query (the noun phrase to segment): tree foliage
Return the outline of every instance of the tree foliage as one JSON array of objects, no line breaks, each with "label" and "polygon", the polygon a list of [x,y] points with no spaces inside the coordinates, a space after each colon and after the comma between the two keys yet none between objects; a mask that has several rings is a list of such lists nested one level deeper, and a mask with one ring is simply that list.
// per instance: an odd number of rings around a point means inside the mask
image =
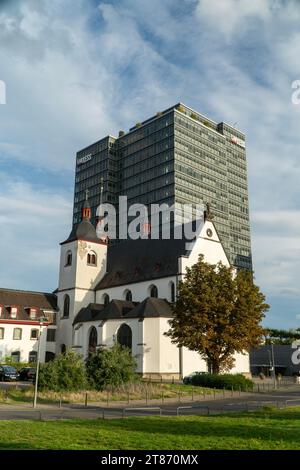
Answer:
[{"label": "tree foliage", "polygon": [[265,330],[265,343],[268,344],[277,344],[286,345],[291,344],[295,341],[300,339],[300,329],[281,330],[277,329],[269,329],[269,328]]},{"label": "tree foliage", "polygon": [[40,390],[46,389],[56,391],[74,391],[83,390],[86,386],[87,383],[86,378],[85,366],[81,356],[70,350],[65,353],[58,356],[51,362],[41,365],[39,373],[39,381],[38,385]]},{"label": "tree foliage", "polygon": [[201,254],[197,263],[187,270],[184,281],[179,283],[177,299],[173,307],[174,316],[170,323],[170,330],[165,334],[171,338],[172,342],[198,352],[207,362],[213,374],[228,370],[234,365],[233,356],[235,352],[246,352],[252,346],[258,345],[262,342],[264,329],[259,325],[269,307],[265,302],[265,297],[254,283],[251,271],[241,270],[235,275],[232,269],[220,263],[216,265],[209,264],[203,261],[203,257]]},{"label": "tree foliage", "polygon": [[132,355],[131,350],[128,348],[123,347],[116,343],[111,349],[102,348],[98,349],[97,352],[89,356],[86,362],[86,368],[88,380],[91,386],[97,390],[102,390],[108,386],[116,387],[134,380],[136,376],[135,377],[136,362]]}]

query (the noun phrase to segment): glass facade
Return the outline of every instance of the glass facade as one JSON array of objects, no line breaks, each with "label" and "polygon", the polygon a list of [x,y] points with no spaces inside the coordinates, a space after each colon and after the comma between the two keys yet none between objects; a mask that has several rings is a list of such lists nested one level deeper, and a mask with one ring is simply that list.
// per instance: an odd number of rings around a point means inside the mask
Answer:
[{"label": "glass facade", "polygon": [[127,196],[129,206],[135,203],[141,203],[146,205],[167,203],[169,205],[187,203],[210,203],[214,216],[214,222],[231,263],[240,268],[252,269],[250,229],[248,206],[247,172],[245,142],[245,136],[236,129],[224,123],[216,123],[182,104],[178,104],[129,129],[128,133],[121,132],[118,138],[109,136],[77,153],[73,224],[80,222],[80,214],[86,191],[88,189],[94,223],[97,208],[100,202],[101,178],[103,178],[103,202],[117,204],[119,195]]}]

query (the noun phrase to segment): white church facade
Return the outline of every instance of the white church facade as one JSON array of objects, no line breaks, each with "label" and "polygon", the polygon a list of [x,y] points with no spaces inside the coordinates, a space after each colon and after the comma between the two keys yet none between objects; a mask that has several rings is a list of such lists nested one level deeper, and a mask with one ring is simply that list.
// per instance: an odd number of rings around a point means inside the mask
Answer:
[{"label": "white church facade", "polygon": [[[39,318],[51,310],[54,321],[46,323],[43,328],[55,331],[55,341],[50,344],[48,337],[54,338],[54,333],[45,332],[41,349],[41,360],[43,361],[70,348],[81,354],[85,358],[99,347],[110,347],[117,341],[122,345],[130,347],[137,362],[137,372],[144,377],[180,378],[194,371],[207,371],[207,364],[198,354],[185,348],[179,348],[164,334],[169,328],[169,321],[172,317],[171,305],[175,301],[178,282],[184,279],[186,269],[196,263],[201,253],[206,262],[214,264],[220,261],[229,267],[229,262],[212,221],[207,217],[194,243],[187,248],[185,239],[156,240],[150,239],[126,240],[111,245],[97,237],[96,230],[90,221],[91,211],[87,200],[82,211],[82,222],[73,229],[68,239],[61,244],[60,264],[58,288],[53,294],[40,294],[41,298],[33,299],[36,304],[37,318],[30,319],[30,306],[26,305],[26,300],[19,301],[22,318],[10,318],[10,305],[3,305],[5,315],[0,318],[0,355],[1,353],[1,328],[8,328],[8,322],[29,322],[26,328],[32,328],[32,321],[38,323]],[[14,344],[6,351],[24,350],[24,354],[20,352],[20,360],[28,360],[29,350],[36,350],[36,341],[30,340],[27,333],[25,343]],[[250,373],[249,354],[235,354],[235,365],[231,372]],[[44,304],[43,295],[51,300],[52,310]],[[1,308],[1,295],[5,293],[0,288],[0,310]]]}]

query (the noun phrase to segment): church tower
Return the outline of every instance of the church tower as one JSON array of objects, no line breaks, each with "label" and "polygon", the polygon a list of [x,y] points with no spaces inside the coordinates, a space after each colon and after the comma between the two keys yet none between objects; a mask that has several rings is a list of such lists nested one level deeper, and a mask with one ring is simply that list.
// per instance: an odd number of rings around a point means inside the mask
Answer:
[{"label": "church tower", "polygon": [[57,332],[56,349],[57,354],[63,352],[68,348],[72,347],[73,343],[73,329],[72,327],[75,316],[82,307],[95,302],[95,288],[106,272],[107,248],[107,243],[97,237],[95,228],[91,222],[91,208],[86,193],[86,199],[82,208],[82,215],[80,224],[73,228],[67,240],[61,243],[61,247],[59,277],[59,284],[57,293],[59,312]]}]

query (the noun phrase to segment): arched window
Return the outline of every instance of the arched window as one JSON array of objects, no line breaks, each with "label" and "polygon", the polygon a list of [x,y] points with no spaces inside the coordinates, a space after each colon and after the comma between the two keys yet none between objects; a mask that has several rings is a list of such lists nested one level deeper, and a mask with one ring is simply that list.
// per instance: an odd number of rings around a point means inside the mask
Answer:
[{"label": "arched window", "polygon": [[63,314],[63,318],[67,318],[69,317],[70,309],[70,299],[69,295],[65,295],[64,299]]},{"label": "arched window", "polygon": [[96,253],[94,252],[89,252],[87,255],[87,264],[91,266],[96,266],[97,264],[97,260]]},{"label": "arched window", "polygon": [[92,327],[90,330],[89,334],[88,349],[88,353],[90,354],[94,354],[96,351],[98,336],[97,331],[95,327]]},{"label": "arched window", "polygon": [[121,346],[126,347],[132,349],[132,331],[130,327],[126,324],[122,324],[118,330],[117,335],[117,341]]},{"label": "arched window", "polygon": [[69,249],[66,253],[65,264],[65,266],[71,266],[72,264],[72,253]]},{"label": "arched window", "polygon": [[109,296],[108,294],[104,294],[102,297],[102,303],[106,306],[109,304],[110,300]]},{"label": "arched window", "polygon": [[131,302],[132,302],[132,293],[131,291],[127,289],[127,290],[124,291],[124,297],[126,301]]},{"label": "arched window", "polygon": [[170,285],[170,294],[171,302],[174,303],[175,301],[175,286],[174,282],[171,281],[169,285]]},{"label": "arched window", "polygon": [[66,352],[66,345],[65,344],[61,344],[61,354],[65,354]]},{"label": "arched window", "polygon": [[158,290],[156,286],[155,285],[151,285],[149,289],[150,297],[157,298],[158,296]]},{"label": "arched window", "polygon": [[32,351],[30,352],[29,353],[28,362],[31,363],[37,362],[37,353],[36,351]]}]

